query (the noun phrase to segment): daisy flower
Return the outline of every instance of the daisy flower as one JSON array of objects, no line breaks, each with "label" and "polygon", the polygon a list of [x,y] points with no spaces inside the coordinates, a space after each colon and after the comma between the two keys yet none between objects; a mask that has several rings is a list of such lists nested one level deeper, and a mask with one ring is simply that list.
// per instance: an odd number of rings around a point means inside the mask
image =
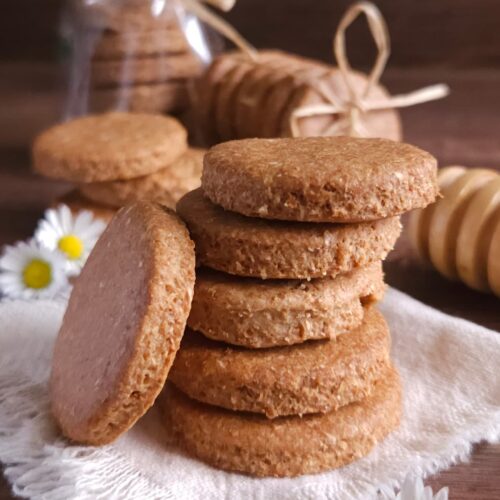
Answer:
[{"label": "daisy flower", "polygon": [[79,212],[75,217],[67,205],[60,205],[54,209],[49,209],[45,212],[44,217],[39,223],[34,236],[35,240],[42,246],[52,251],[57,250],[63,254],[66,260],[66,270],[69,275],[77,275],[80,271],[93,247],[106,226],[103,221],[95,219],[90,211],[84,210]]},{"label": "daisy flower", "polygon": [[65,258],[58,252],[52,252],[45,248],[40,247],[34,240],[27,242],[20,242],[15,245],[5,247],[3,254],[0,258],[0,294],[12,299],[18,299],[53,298],[69,286],[65,271]]},{"label": "daisy flower", "polygon": [[431,486],[425,486],[421,478],[413,478],[407,476],[398,494],[393,491],[389,491],[389,490],[382,492],[382,497],[387,500],[448,500],[448,495],[449,491],[447,487],[445,487],[440,490],[434,495]]}]

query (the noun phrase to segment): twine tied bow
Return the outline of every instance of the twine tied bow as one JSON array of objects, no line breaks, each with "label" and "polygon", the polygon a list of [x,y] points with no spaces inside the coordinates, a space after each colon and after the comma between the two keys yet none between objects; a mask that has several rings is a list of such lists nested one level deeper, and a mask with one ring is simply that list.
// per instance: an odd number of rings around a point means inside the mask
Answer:
[{"label": "twine tied bow", "polygon": [[[343,134],[361,137],[369,135],[362,122],[362,115],[370,111],[392,109],[406,107],[442,98],[449,94],[449,87],[444,84],[436,84],[410,93],[379,99],[369,99],[371,90],[377,85],[386,66],[390,53],[390,38],[386,23],[379,9],[370,2],[362,1],[351,6],[341,19],[333,41],[333,52],[343,79],[348,91],[348,98],[343,100],[333,93],[323,82],[319,84],[317,89],[323,97],[327,103],[316,105],[308,105],[295,109],[290,118],[291,133],[295,137],[300,136],[300,119],[313,116],[332,115],[338,115],[339,119],[322,132],[326,136]],[[352,69],[346,54],[345,31],[361,13],[367,18],[369,28],[377,48],[377,55],[376,60],[363,90],[359,92],[352,80]]]}]

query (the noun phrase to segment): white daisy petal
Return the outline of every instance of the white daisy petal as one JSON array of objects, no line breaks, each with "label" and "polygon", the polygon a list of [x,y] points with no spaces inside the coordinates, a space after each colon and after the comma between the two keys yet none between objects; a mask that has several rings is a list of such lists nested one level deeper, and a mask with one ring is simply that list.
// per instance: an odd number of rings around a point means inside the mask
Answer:
[{"label": "white daisy petal", "polygon": [[39,246],[34,240],[27,243],[22,242],[5,249],[5,255],[9,256],[6,267],[4,257],[0,263],[0,294],[12,299],[52,298],[59,294],[69,286],[65,272],[65,261],[60,254]]},{"label": "white daisy petal", "polygon": [[64,205],[60,205],[55,209],[50,209],[45,212],[44,219],[39,224],[35,236],[36,240],[44,247],[53,250],[60,250],[66,261],[66,272],[70,275],[77,275],[81,269],[100,235],[105,228],[104,222],[94,219],[92,213],[88,211],[83,211],[74,216],[68,206]]}]

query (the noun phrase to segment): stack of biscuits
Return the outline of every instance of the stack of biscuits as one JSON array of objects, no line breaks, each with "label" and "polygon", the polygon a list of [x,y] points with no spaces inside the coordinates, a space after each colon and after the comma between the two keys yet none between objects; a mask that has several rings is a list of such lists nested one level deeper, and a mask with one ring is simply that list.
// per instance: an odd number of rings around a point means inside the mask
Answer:
[{"label": "stack of biscuits", "polygon": [[[339,69],[318,61],[279,51],[260,51],[255,60],[239,52],[220,54],[201,76],[196,87],[197,104],[195,111],[205,133],[207,142],[212,144],[235,139],[258,137],[266,138],[292,136],[291,117],[294,111],[305,106],[343,103],[350,99],[350,91]],[[368,136],[401,140],[401,125],[398,112],[392,109],[361,114],[360,120]],[[339,115],[316,115],[299,120],[300,136],[313,136],[328,135],[328,129],[338,121]],[[350,83],[354,90],[362,91],[367,84],[367,76],[353,71],[350,75]],[[390,94],[380,85],[374,85],[368,98],[380,101],[388,98]]]},{"label": "stack of biscuits", "polygon": [[400,234],[399,214],[433,202],[437,194],[435,158],[416,147],[385,139],[332,138],[250,139],[218,144],[205,155],[202,187],[185,195],[177,205],[177,214],[184,220],[195,243],[198,271],[188,325],[160,401],[168,423],[184,447],[192,454],[214,466],[260,476],[294,476],[342,466],[365,455],[399,424],[402,404],[399,376],[390,359],[390,334],[384,318],[374,305],[382,296],[385,288],[381,264]]},{"label": "stack of biscuits", "polygon": [[127,0],[119,5],[97,4],[88,8],[80,18],[82,24],[81,43],[90,54],[90,82],[89,105],[90,111],[99,112],[114,109],[153,113],[168,113],[184,110],[188,104],[188,81],[201,73],[203,64],[190,45],[180,25],[180,20],[174,8],[170,3],[157,14],[148,3],[135,0]]},{"label": "stack of biscuits", "polygon": [[172,208],[182,195],[200,185],[204,150],[188,148],[185,129],[175,118],[148,114],[114,112],[98,115],[92,115],[67,122],[48,129],[36,139],[33,149],[34,168],[43,175],[77,184],[77,189],[57,200],[54,204],[65,203],[75,212],[85,209],[92,211],[96,217],[109,221],[119,207],[138,200],[150,200]]}]

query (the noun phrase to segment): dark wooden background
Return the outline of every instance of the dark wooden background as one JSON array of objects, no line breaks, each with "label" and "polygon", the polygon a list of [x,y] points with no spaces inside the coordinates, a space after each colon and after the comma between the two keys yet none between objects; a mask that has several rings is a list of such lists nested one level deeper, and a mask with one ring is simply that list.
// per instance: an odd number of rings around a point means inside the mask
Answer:
[{"label": "dark wooden background", "polygon": [[[445,100],[402,111],[405,139],[428,150],[437,156],[442,165],[456,163],[472,166],[500,167],[500,0],[378,0],[377,4],[381,9],[389,25],[393,49],[389,67],[382,80],[393,93],[409,91],[427,84],[444,81],[452,86],[452,95]],[[60,53],[57,30],[62,0],[0,0],[0,245],[28,237],[46,205],[68,186],[34,177],[30,172],[29,144],[37,132],[60,118],[62,97],[60,72],[57,63]],[[343,0],[238,0],[236,7],[226,16],[256,47],[276,47],[331,62],[331,38],[340,16],[350,2]],[[459,284],[448,282],[431,270],[424,269],[415,261],[404,236],[384,267],[390,284],[443,311],[469,319],[500,331],[500,303],[497,298],[476,293]],[[477,445],[470,463],[457,466],[431,479],[434,488],[449,484],[452,499],[500,499],[500,445]],[[364,22],[359,22],[348,32],[348,53],[355,67],[368,68],[374,56],[374,49]],[[0,477],[0,499],[11,498],[7,484]]]}]

